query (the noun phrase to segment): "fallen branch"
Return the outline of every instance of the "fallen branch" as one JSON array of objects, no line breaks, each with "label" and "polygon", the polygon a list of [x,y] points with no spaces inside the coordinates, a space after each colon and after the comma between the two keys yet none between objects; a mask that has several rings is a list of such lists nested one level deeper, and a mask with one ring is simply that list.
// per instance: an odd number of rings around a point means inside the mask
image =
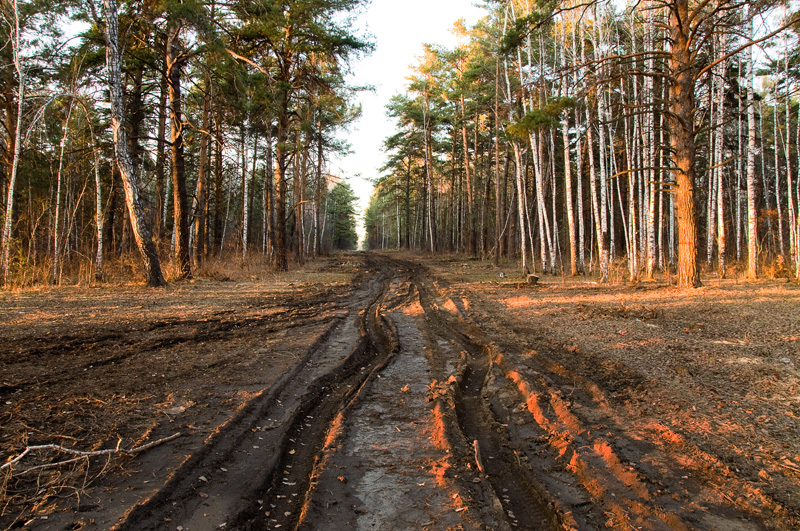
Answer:
[{"label": "fallen branch", "polygon": [[782,467],[795,472],[800,473],[800,468],[784,463],[778,462],[777,464]]},{"label": "fallen branch", "polygon": [[78,457],[64,461],[37,466],[20,472],[20,474],[39,469],[55,467],[75,462],[83,458],[106,455],[116,454],[135,455],[159,445],[173,440],[180,436],[180,431],[170,436],[130,449],[120,449],[121,438],[115,448],[93,451],[81,451],[53,444],[29,446],[19,455],[15,458],[0,466],[0,470],[9,468],[21,461],[25,456],[34,451],[51,450],[77,456]]}]

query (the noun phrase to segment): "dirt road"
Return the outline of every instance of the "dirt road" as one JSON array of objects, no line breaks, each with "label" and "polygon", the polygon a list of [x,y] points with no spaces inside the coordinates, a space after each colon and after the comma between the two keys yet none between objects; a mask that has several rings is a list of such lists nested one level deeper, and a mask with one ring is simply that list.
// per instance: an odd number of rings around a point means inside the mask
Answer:
[{"label": "dirt road", "polygon": [[[48,340],[33,350],[24,332],[16,338],[14,362],[3,360],[3,451],[20,445],[10,427],[28,431],[29,444],[45,441],[47,434],[62,433],[65,447],[88,437],[76,429],[82,414],[104,439],[97,447],[113,447],[111,433],[139,433],[137,444],[179,432],[181,436],[133,457],[114,456],[102,465],[81,461],[68,470],[46,469],[15,476],[5,469],[3,525],[36,529],[204,530],[221,529],[710,529],[730,530],[785,529],[799,525],[796,503],[782,489],[771,492],[738,472],[737,462],[723,443],[700,444],[662,419],[671,404],[631,419],[619,392],[639,392],[650,383],[629,367],[538,339],[494,297],[460,291],[416,261],[385,255],[364,255],[339,265],[339,271],[356,271],[352,285],[303,286],[272,297],[245,294],[242,305],[210,312],[200,292],[192,294],[201,314],[157,321],[142,315],[126,324],[87,325],[84,331]],[[35,417],[37,399],[51,414]],[[61,360],[59,365],[38,366],[48,357]],[[39,494],[29,491],[34,475]]]}]

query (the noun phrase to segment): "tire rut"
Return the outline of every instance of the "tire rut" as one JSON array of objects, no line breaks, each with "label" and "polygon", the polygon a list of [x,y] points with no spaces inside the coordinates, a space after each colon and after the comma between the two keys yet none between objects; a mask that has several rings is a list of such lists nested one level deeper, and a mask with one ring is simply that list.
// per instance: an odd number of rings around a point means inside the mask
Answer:
[{"label": "tire rut", "polygon": [[[491,368],[491,356],[487,344],[468,335],[469,328],[463,320],[445,315],[436,302],[438,292],[426,279],[423,271],[416,270],[415,283],[420,294],[420,301],[433,330],[444,339],[461,347],[466,353],[466,365],[454,396],[456,416],[459,430],[468,444],[473,444],[470,452],[481,475],[490,483],[492,491],[501,504],[509,525],[513,528],[528,529],[560,529],[558,516],[549,506],[545,492],[528,467],[524,466],[515,452],[511,448],[502,426],[493,415],[490,404],[485,395],[487,379]],[[452,301],[448,301],[456,314],[461,314]]]},{"label": "tire rut", "polygon": [[443,418],[451,415],[444,405],[432,398],[431,393],[443,371],[432,356],[430,337],[416,291],[405,268],[394,266],[395,274],[383,307],[387,320],[394,325],[400,349],[378,376],[370,381],[342,414],[341,419],[319,459],[312,492],[298,529],[427,529],[431,530],[460,529],[466,531],[504,528],[493,525],[499,521],[481,505],[468,502],[477,498],[462,486],[459,475],[470,473],[461,464],[463,460],[449,443]]},{"label": "tire rut", "polygon": [[229,529],[262,529],[268,526],[288,528],[295,526],[301,515],[315,461],[338,414],[356,397],[366,381],[384,366],[397,347],[391,328],[381,317],[380,306],[388,288],[391,272],[383,263],[370,260],[368,266],[377,272],[353,295],[347,316],[338,318],[301,360],[270,389],[258,395],[233,419],[218,429],[205,445],[182,465],[168,482],[147,500],[132,509],[117,529],[124,530],[163,529],[166,521],[172,529],[179,527],[195,531],[225,527]]},{"label": "tire rut", "polygon": [[287,433],[277,465],[265,484],[259,490],[263,492],[256,501],[257,505],[237,516],[232,523],[234,528],[250,530],[281,528],[293,529],[297,527],[304,513],[312,488],[312,480],[323,449],[333,433],[337,430],[342,415],[358,397],[369,380],[384,368],[397,349],[396,335],[391,326],[381,315],[381,306],[387,291],[390,279],[385,268],[381,268],[379,280],[382,288],[361,315],[360,331],[361,335],[354,352],[339,368],[319,379],[308,392]]}]

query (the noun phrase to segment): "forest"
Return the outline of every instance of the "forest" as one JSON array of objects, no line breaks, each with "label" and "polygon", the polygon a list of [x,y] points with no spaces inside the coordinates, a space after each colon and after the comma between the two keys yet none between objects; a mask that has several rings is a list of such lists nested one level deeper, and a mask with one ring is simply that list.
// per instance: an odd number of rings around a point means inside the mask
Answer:
[{"label": "forest", "polygon": [[487,16],[473,28],[456,23],[460,44],[450,49],[430,43],[411,72],[407,93],[395,96],[388,111],[396,120],[396,131],[384,141],[388,157],[365,216],[369,249],[398,248],[453,252],[497,261],[511,256],[521,260],[522,271],[572,275],[593,272],[604,282],[614,270],[614,278],[650,279],[659,271],[675,276],[682,287],[701,286],[701,274],[798,278],[800,109],[797,102],[798,19],[791,2],[656,0],[633,2],[580,2],[534,3],[527,1],[487,2]]},{"label": "forest", "polygon": [[349,61],[371,50],[372,43],[351,31],[352,18],[362,6],[361,0],[322,0],[267,2],[127,2],[15,1],[3,2],[2,136],[0,174],[3,220],[3,282],[8,286],[91,281],[138,272],[152,286],[189,277],[207,261],[228,262],[260,259],[286,271],[290,253],[297,263],[334,249],[355,249],[355,197],[349,183],[327,171],[330,154],[350,149],[335,133],[358,117],[357,90],[345,82]]},{"label": "forest", "polygon": [[426,44],[386,111],[392,126],[368,134],[383,141],[383,168],[368,177],[374,184],[359,243],[356,176],[333,170],[342,154],[372,151],[346,141],[374,108],[352,71],[393,36],[368,33],[378,6],[403,37],[416,28],[397,23],[401,10],[451,22],[467,12],[465,0],[143,0],[3,0],[0,88],[0,529],[52,530],[455,529],[781,531],[800,528],[800,16],[796,3],[756,0],[547,1],[487,0],[454,26],[449,45]]},{"label": "forest", "polygon": [[[532,4],[528,1],[486,2],[486,17],[473,27],[454,26],[461,44],[451,49],[429,43],[410,74],[407,93],[397,95],[386,109],[398,127],[385,141],[387,159],[365,215],[367,249],[401,248],[520,260],[522,272],[595,273],[601,278],[652,279],[657,272],[674,273],[680,286],[700,286],[701,274],[798,277],[800,270],[800,113],[795,92],[798,70],[797,16],[789,3],[690,0]],[[38,0],[4,3],[1,172],[3,282],[11,286],[109,278],[111,272],[140,271],[152,286],[169,279],[188,278],[207,261],[262,260],[280,272],[335,248],[355,248],[355,198],[345,178],[329,173],[330,156],[350,150],[342,132],[359,117],[358,87],[347,84],[352,63],[371,51],[373,42],[353,29],[363,0],[201,2],[61,2]]]}]

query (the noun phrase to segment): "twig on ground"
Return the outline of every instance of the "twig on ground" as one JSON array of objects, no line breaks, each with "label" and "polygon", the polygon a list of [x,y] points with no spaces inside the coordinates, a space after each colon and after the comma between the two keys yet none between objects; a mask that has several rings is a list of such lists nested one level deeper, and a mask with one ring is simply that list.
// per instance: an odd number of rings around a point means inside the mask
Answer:
[{"label": "twig on ground", "polygon": [[782,467],[792,471],[800,473],[800,468],[787,464],[779,462],[777,464]]},{"label": "twig on ground", "polygon": [[85,458],[104,455],[118,454],[135,455],[159,445],[173,440],[180,436],[180,431],[170,436],[130,449],[120,449],[121,439],[118,442],[115,448],[93,451],[81,451],[53,444],[29,446],[19,455],[15,458],[0,466],[0,471],[9,468],[20,462],[25,456],[34,451],[51,450],[78,456],[78,457],[64,461],[40,465],[18,472],[18,474],[22,474],[32,471],[55,467],[72,463]]}]

